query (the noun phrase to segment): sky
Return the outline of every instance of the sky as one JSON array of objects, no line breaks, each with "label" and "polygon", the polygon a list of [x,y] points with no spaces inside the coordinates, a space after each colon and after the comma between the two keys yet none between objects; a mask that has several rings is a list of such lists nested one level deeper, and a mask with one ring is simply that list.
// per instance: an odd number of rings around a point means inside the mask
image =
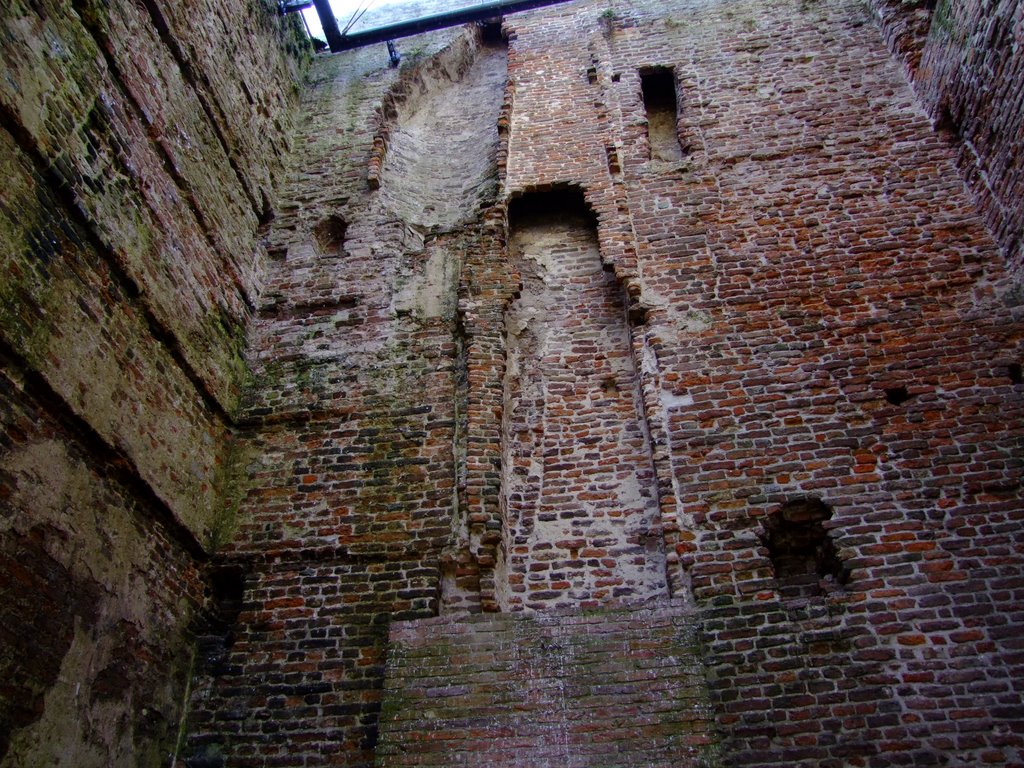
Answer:
[{"label": "sky", "polygon": [[[409,0],[330,0],[330,4],[339,23],[339,27],[343,29],[345,25],[355,12],[362,8],[376,9],[388,5],[398,4]],[[310,31],[313,36],[323,40],[325,39],[316,10],[312,6],[302,12]]]}]

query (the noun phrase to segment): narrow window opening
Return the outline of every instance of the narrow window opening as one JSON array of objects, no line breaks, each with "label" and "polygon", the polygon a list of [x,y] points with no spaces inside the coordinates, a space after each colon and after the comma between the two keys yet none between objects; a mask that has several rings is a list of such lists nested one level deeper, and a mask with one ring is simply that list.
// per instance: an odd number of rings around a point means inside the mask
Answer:
[{"label": "narrow window opening", "polygon": [[934,128],[937,133],[951,141],[957,141],[960,137],[960,127],[958,122],[954,117],[948,105],[943,104],[934,123]]},{"label": "narrow window opening", "polygon": [[258,215],[258,228],[265,230],[275,218],[275,213],[267,193],[261,190],[261,209]]},{"label": "narrow window opening", "polygon": [[832,509],[819,499],[798,499],[785,504],[765,521],[763,539],[768,549],[779,594],[784,599],[802,599],[815,597],[846,584],[850,574],[839,556],[824,524],[832,517]]},{"label": "narrow window opening", "polygon": [[608,170],[613,175],[619,175],[621,172],[621,166],[616,148],[613,146],[607,146],[605,147]]},{"label": "narrow window opening", "polygon": [[595,67],[591,67],[587,69],[587,76],[589,84],[597,84],[598,80],[597,71]]},{"label": "narrow window opening", "polygon": [[1011,383],[1015,385],[1020,384],[1024,381],[1022,377],[1022,367],[1020,363],[1012,363],[1008,365],[1007,373]]},{"label": "narrow window opening", "polygon": [[644,107],[646,112],[648,127],[649,158],[653,160],[671,162],[682,160],[684,153],[678,137],[677,123],[678,115],[675,77],[673,69],[662,67],[641,71],[641,85]]}]

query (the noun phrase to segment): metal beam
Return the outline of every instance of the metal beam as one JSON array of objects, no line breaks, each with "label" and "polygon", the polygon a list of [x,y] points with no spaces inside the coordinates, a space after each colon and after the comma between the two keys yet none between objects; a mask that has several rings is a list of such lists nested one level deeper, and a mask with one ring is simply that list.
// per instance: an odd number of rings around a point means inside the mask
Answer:
[{"label": "metal beam", "polygon": [[[342,51],[468,23],[488,20],[514,13],[562,3],[570,0],[501,0],[396,23],[372,29],[342,35],[329,8],[328,0],[314,0],[331,52]],[[334,40],[324,16],[330,16],[330,25],[337,34]],[[321,5],[328,7],[326,13],[321,10]]]},{"label": "metal beam", "polygon": [[338,50],[344,50],[340,46],[342,42],[343,38],[335,17],[328,0],[313,0],[314,5],[318,15],[329,47],[332,52]]}]

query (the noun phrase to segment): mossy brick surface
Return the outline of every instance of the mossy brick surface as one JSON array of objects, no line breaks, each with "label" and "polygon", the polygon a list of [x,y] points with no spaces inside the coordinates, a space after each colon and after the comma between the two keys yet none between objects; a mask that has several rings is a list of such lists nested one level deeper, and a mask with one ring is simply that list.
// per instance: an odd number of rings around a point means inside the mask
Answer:
[{"label": "mossy brick surface", "polygon": [[714,725],[699,647],[696,616],[690,609],[668,607],[591,611],[552,610],[543,614],[498,615],[406,621],[392,624],[376,761],[376,766],[635,766],[716,766]]}]

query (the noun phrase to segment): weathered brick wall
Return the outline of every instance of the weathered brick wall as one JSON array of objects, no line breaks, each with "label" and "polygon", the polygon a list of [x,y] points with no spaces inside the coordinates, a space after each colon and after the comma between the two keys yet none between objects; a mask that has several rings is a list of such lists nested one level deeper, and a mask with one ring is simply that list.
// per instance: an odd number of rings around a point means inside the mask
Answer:
[{"label": "weathered brick wall", "polygon": [[0,601],[4,607],[0,707],[0,761],[4,765],[166,765],[175,746],[189,659],[189,624],[205,596],[198,569],[216,535],[224,474],[222,457],[246,372],[243,354],[246,325],[262,280],[265,252],[256,229],[272,212],[302,57],[293,26],[283,27],[271,3],[66,3],[18,0],[0,9],[2,79],[0,90],[0,340],[4,425],[0,480]]},{"label": "weathered brick wall", "polygon": [[436,599],[436,569],[416,560],[370,560],[320,554],[301,560],[250,564],[245,583],[245,601],[237,618],[237,629],[218,646],[207,664],[197,668],[184,764],[225,764],[242,766],[285,765],[346,765],[371,764],[376,737],[389,620],[431,615]]},{"label": "weathered brick wall", "polygon": [[[506,18],[509,49],[464,29],[404,41],[405,65],[389,70],[383,46],[318,61],[293,142],[286,142],[289,74],[265,34],[252,46],[238,6],[83,5],[81,14],[40,4],[5,7],[4,157],[4,353],[10,403],[0,498],[11,512],[3,546],[10,620],[30,633],[41,616],[21,599],[26,583],[66,619],[16,681],[19,704],[0,711],[18,724],[8,763],[69,742],[75,764],[126,763],[171,732],[177,637],[201,595],[193,558],[221,498],[229,517],[193,697],[185,765],[370,765],[375,759],[390,621],[422,618],[395,638],[427,648],[433,627],[462,638],[476,627],[543,626],[538,635],[615,634],[609,614],[462,620],[429,616],[510,608],[517,575],[562,599],[605,600],[604,587],[627,586],[648,599],[656,631],[683,631],[665,601],[690,601],[705,656],[706,691],[691,676],[671,692],[711,701],[724,764],[773,766],[1020,763],[1021,521],[1021,291],[999,256],[1020,214],[1013,158],[1015,59],[1006,53],[1010,4],[984,24],[976,3],[930,17],[935,43],[875,20],[857,0],[581,2]],[[505,204],[578,188],[596,219],[542,254],[556,268],[537,273]],[[641,77],[667,68],[676,82],[679,153],[650,148]],[[939,135],[885,48],[887,36],[925,72],[942,70]],[[984,145],[985,178],[1002,191],[976,209],[956,172],[959,156]],[[379,760],[398,758],[398,733],[421,749],[437,734],[394,708]],[[576,759],[536,746],[551,734],[527,720],[504,735],[535,762]],[[659,720],[614,760],[637,765],[652,740],[686,752]],[[545,502],[548,542],[517,529],[532,493]],[[290,146],[288,183],[264,243],[256,238]],[[606,509],[642,525],[590,542]],[[568,258],[588,287],[567,304],[557,275]],[[540,355],[509,326],[557,326]],[[77,669],[90,703],[65,690],[49,660]],[[57,496],[39,469],[39,456],[74,492]],[[560,407],[559,419],[534,419],[522,403]],[[108,550],[133,552],[131,565],[101,568]],[[51,739],[71,709],[81,735]],[[672,654],[642,659],[670,679]],[[156,658],[165,675],[150,680],[136,658]],[[1005,108],[984,100],[1006,86]],[[121,510],[95,523],[90,511]]]},{"label": "weathered brick wall", "polygon": [[680,606],[655,609],[494,615],[399,622],[392,626],[387,664],[387,677],[376,765],[391,768],[401,766],[511,766],[565,768],[603,766],[708,766],[718,764],[695,620],[692,612]]},{"label": "weathered brick wall", "polygon": [[[238,523],[224,564],[245,573],[243,605],[223,665],[197,678],[190,756],[230,764],[368,765],[375,759],[388,623],[448,611],[453,616],[400,627],[379,761],[400,760],[402,744],[419,760],[514,759],[478,738],[466,747],[461,690],[428,708],[403,698],[436,693],[402,649],[443,650],[432,630],[462,639],[484,624],[501,633],[512,623],[453,617],[510,606],[512,575],[529,577],[555,595],[597,598],[594,572],[568,537],[545,542],[517,529],[530,494],[545,497],[559,537],[580,516],[583,545],[619,475],[636,478],[644,545],[666,562],[640,596],[692,602],[723,764],[766,766],[1014,764],[1019,758],[1021,587],[1021,335],[1019,293],[955,171],[955,149],[934,131],[862,3],[834,2],[576,3],[508,18],[508,78],[495,116],[501,71],[472,35],[456,31],[404,42],[406,66],[389,71],[383,46],[319,62],[284,209],[269,237],[276,263],[252,335],[253,384],[245,398],[244,432],[231,463],[240,474]],[[548,255],[556,269],[540,274],[508,228],[505,201],[578,188],[597,219],[596,240],[568,232]],[[654,68],[672,69],[678,105],[679,152],[651,152],[640,79]],[[533,764],[564,764],[548,732],[526,717],[499,734]],[[580,344],[620,361],[606,407],[558,401],[559,388],[605,380],[601,361],[573,351]],[[563,305],[548,295],[567,257],[601,289]],[[563,463],[576,433],[625,453]],[[540,355],[515,335],[540,319],[556,325]],[[569,635],[582,617],[560,613],[531,621]],[[564,421],[531,418],[523,402],[562,406]],[[638,738],[614,760],[639,765],[649,742]],[[426,709],[454,727],[440,732],[420,717]],[[615,476],[584,500],[588,484],[603,471]],[[615,632],[606,615],[592,619],[596,635]],[[484,673],[509,686],[512,673],[499,666]]]},{"label": "weathered brick wall", "polygon": [[23,376],[4,352],[0,379],[0,607],[0,765],[69,765],[98,768],[164,765],[175,746],[191,658],[189,621],[204,597],[192,542],[184,538],[157,499],[84,422],[65,412],[37,375]]},{"label": "weathered brick wall", "polygon": [[424,39],[407,40],[404,66],[390,70],[384,46],[319,60],[312,73],[284,203],[268,237],[274,261],[251,333],[253,382],[246,394],[234,464],[239,476],[237,526],[222,556],[225,563],[246,573],[243,606],[225,667],[200,676],[195,685],[188,757],[240,765],[288,764],[360,766],[372,764],[390,619],[437,614],[442,552],[452,539],[456,489],[457,360],[456,293],[463,255],[480,237],[480,207],[494,197],[498,118],[505,81],[504,47],[482,44],[472,31],[454,30]]},{"label": "weathered brick wall", "polygon": [[979,210],[1011,266],[1018,275],[1024,262],[1024,215],[1020,202],[1024,195],[1024,165],[1019,148],[1024,131],[1024,110],[1020,95],[1024,88],[1024,10],[1018,2],[971,2],[903,3],[879,0],[872,3],[889,46],[908,64],[915,90],[932,120],[954,148],[956,164],[971,190]]},{"label": "weathered brick wall", "polygon": [[664,546],[658,523],[658,504],[650,443],[638,417],[638,377],[631,351],[622,289],[610,271],[602,268],[594,224],[583,210],[560,207],[557,195],[534,199],[539,210],[524,211],[512,221],[509,251],[520,275],[520,293],[503,318],[507,336],[503,442],[502,451],[503,541],[495,574],[497,597],[503,610],[598,606],[667,597]]},{"label": "weathered brick wall", "polygon": [[123,451],[184,524],[204,539],[211,524],[216,453],[246,373],[242,355],[246,322],[259,282],[264,251],[255,231],[273,196],[272,176],[280,167],[297,73],[282,52],[283,41],[270,8],[210,4],[208,22],[197,27],[158,4],[84,5],[75,12],[56,3],[5,3],[2,19],[6,37],[2,52],[5,73],[0,98],[4,119],[4,261],[4,341],[111,444]]},{"label": "weathered brick wall", "polygon": [[[1020,629],[1020,295],[955,170],[955,150],[931,126],[863,7],[855,3],[640,3],[611,9],[579,3],[512,17],[506,191],[510,195],[555,185],[580,184],[597,214],[601,256],[623,284],[653,457],[671,585],[701,606],[711,684],[727,762],[760,765],[1013,763],[1018,753],[1019,674],[1013,637]],[[500,309],[512,301],[520,283],[498,247],[472,266],[464,302],[469,368],[468,518],[487,608],[488,551],[503,520],[499,483],[502,401],[494,397],[506,375]],[[812,599],[781,600],[764,520],[788,501],[821,498],[833,515],[826,525],[841,562]],[[639,82],[643,69],[660,66],[676,70],[682,161],[650,161]]]}]

